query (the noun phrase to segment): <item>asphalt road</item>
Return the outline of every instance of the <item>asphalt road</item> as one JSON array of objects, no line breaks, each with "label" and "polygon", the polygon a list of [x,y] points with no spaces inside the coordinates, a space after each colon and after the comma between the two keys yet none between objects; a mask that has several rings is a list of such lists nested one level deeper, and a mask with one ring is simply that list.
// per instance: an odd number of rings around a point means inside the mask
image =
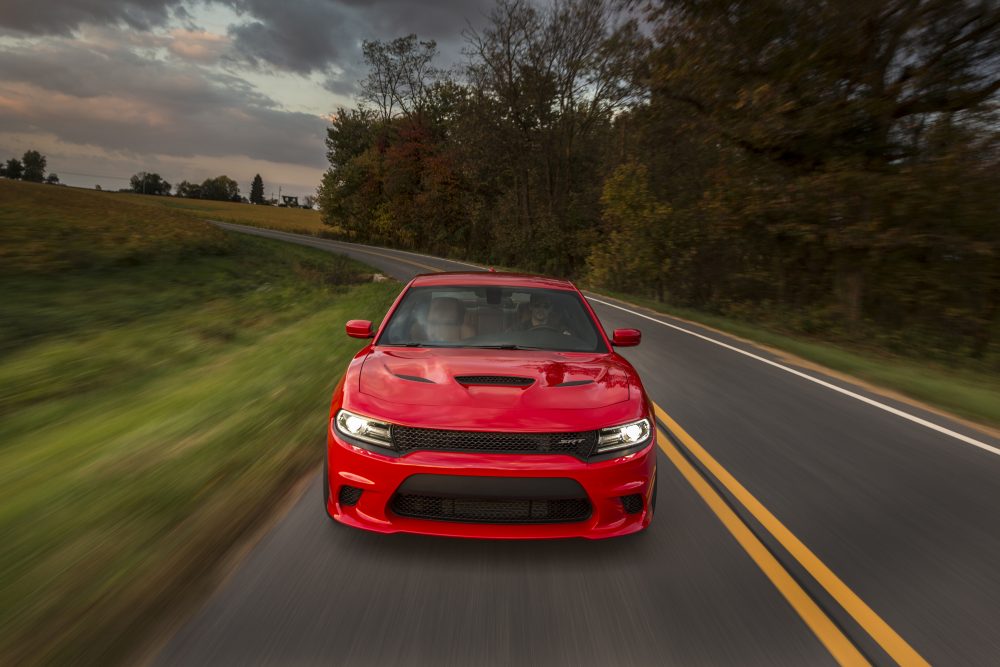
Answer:
[{"label": "asphalt road", "polygon": [[[837,663],[815,620],[820,616],[872,664],[1000,664],[1000,451],[997,439],[958,423],[779,360],[764,351],[696,326],[601,299],[593,304],[606,329],[631,326],[643,330],[643,345],[623,351],[639,372],[654,401],[719,465],[713,469],[679,437],[675,446],[701,473],[701,488],[680,472],[684,466],[660,452],[658,513],[647,533],[609,541],[495,542],[375,535],[330,524],[321,508],[319,479],[158,655],[158,665],[290,664],[399,665],[651,665],[655,664],[820,665]],[[284,239],[352,256],[402,281],[431,270],[468,270],[470,265],[403,252],[222,224],[225,228]],[[755,552],[722,517],[725,502],[762,547]],[[787,530],[783,533],[760,513],[761,506]],[[794,604],[796,587],[810,602]],[[706,488],[713,487],[719,502],[711,505]],[[780,567],[762,565],[769,552]]]}]

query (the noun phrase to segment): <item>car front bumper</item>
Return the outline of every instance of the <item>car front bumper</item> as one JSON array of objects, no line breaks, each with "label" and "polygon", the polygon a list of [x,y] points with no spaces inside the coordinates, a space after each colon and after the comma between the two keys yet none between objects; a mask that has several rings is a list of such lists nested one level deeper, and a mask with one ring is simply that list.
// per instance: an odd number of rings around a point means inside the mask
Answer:
[{"label": "car front bumper", "polygon": [[[385,455],[354,445],[328,429],[327,458],[328,469],[327,510],[332,518],[344,524],[381,533],[403,532],[442,536],[511,539],[537,539],[579,537],[601,539],[640,531],[648,525],[652,517],[650,506],[655,476],[656,456],[655,431],[648,445],[638,452],[598,462],[586,462],[567,455],[474,453],[460,452],[418,451],[397,457]],[[574,480],[583,489],[591,506],[589,518],[575,521],[540,523],[483,523],[467,520],[440,520],[397,515],[392,509],[393,497],[406,480],[415,475],[500,478],[550,478]],[[345,485],[362,490],[356,504],[339,503],[340,489]],[[634,513],[626,512],[621,497],[641,494],[643,509]]]}]

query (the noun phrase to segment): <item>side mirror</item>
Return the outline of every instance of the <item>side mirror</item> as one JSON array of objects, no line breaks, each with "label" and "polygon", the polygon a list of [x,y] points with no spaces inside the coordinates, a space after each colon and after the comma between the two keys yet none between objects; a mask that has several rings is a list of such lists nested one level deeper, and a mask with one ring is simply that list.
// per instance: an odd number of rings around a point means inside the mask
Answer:
[{"label": "side mirror", "polygon": [[372,322],[365,320],[351,320],[346,323],[346,332],[349,337],[364,339],[372,338],[375,334],[372,330]]},{"label": "side mirror", "polygon": [[636,329],[616,329],[613,331],[612,344],[617,347],[627,347],[639,345],[641,340],[641,332]]}]

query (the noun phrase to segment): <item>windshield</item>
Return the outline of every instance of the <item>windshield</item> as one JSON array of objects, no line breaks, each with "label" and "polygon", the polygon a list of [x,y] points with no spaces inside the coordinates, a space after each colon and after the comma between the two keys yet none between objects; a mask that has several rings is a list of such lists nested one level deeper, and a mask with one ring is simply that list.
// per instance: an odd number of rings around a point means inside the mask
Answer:
[{"label": "windshield", "polygon": [[376,344],[392,346],[485,348],[504,349],[534,349],[560,351],[603,352],[607,350],[595,323],[586,309],[579,294],[573,291],[515,287],[485,286],[424,286],[410,288],[393,314]]}]

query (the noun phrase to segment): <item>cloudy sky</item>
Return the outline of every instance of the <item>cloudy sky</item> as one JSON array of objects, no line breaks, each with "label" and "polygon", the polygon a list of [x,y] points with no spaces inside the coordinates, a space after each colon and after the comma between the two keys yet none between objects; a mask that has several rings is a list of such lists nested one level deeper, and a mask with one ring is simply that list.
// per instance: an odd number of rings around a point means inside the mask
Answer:
[{"label": "cloudy sky", "polygon": [[338,105],[351,106],[357,81],[363,74],[360,47],[363,39],[389,39],[411,33],[438,41],[442,67],[461,60],[462,31],[467,25],[482,26],[493,0],[0,0],[0,158],[18,157],[31,147],[48,156],[48,169],[73,186],[123,188],[129,175],[141,170],[156,171],[172,182],[197,181],[224,173],[238,180],[245,195],[254,173],[261,173],[269,190],[302,195],[313,192],[325,167],[324,142],[327,119]]}]

